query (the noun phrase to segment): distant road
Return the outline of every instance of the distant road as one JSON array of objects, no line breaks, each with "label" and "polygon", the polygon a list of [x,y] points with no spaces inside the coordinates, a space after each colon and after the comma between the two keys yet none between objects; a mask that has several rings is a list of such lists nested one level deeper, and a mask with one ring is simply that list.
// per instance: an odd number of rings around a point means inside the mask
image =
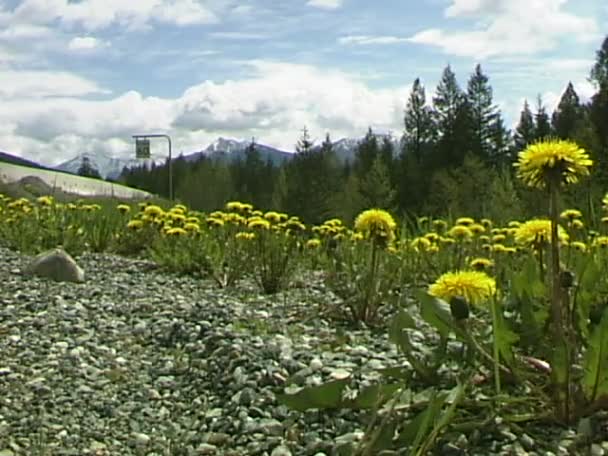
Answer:
[{"label": "distant road", "polygon": [[38,169],[5,163],[0,163],[0,182],[7,183],[19,182],[23,177],[32,176],[39,178],[54,189],[58,189],[64,192],[76,194],[84,196],[98,196],[140,199],[151,198],[153,194],[140,190],[131,188],[126,186],[92,178],[85,177],[54,171]]}]

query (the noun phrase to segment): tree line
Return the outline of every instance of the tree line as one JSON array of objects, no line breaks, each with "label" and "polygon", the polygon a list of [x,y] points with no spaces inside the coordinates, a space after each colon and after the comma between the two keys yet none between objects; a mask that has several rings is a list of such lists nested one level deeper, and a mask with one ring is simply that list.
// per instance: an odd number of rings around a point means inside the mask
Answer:
[{"label": "tree line", "polygon": [[[299,216],[308,223],[317,223],[336,216],[350,222],[363,209],[373,207],[386,209],[402,216],[466,214],[475,217],[485,216],[504,221],[539,213],[538,195],[523,188],[514,177],[513,162],[518,152],[534,141],[550,137],[573,140],[588,151],[595,162],[592,175],[572,194],[566,194],[569,203],[583,210],[592,210],[593,201],[598,201],[608,188],[608,35],[598,51],[589,78],[597,90],[588,102],[581,101],[572,83],[568,83],[554,112],[550,116],[540,96],[532,103],[524,102],[516,128],[512,132],[506,126],[500,110],[494,102],[489,78],[478,64],[469,77],[465,88],[461,87],[450,65],[445,66],[435,92],[429,101],[421,79],[415,79],[404,109],[403,132],[397,148],[390,136],[375,134],[371,126],[358,144],[353,159],[345,162],[337,158],[329,132],[320,145],[314,145],[305,127],[301,133],[293,157],[280,165],[262,159],[253,139],[242,158],[231,161],[202,157],[190,163],[182,156],[173,161],[173,178],[176,198],[196,209],[206,211],[220,209],[229,199],[250,202],[259,208],[285,211]],[[168,165],[124,169],[120,180],[128,185],[167,196]]]}]

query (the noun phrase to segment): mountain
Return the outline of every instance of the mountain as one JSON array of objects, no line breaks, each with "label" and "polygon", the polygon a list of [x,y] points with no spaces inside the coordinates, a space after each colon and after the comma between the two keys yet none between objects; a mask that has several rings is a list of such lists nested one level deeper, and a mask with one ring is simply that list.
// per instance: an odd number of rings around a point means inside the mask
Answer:
[{"label": "mountain", "polygon": [[[231,161],[245,158],[246,150],[251,141],[225,138],[220,137],[204,149],[184,156],[185,159],[190,162],[198,160],[202,156],[223,161]],[[262,160],[266,161],[270,160],[274,165],[278,165],[291,158],[292,153],[288,152],[262,144],[256,143],[256,149],[260,154]]]},{"label": "mountain", "polygon": [[[76,174],[82,163],[83,159],[88,158],[90,165],[98,171],[103,178],[117,179],[124,167],[135,167],[143,165],[143,161],[135,158],[129,159],[116,158],[100,153],[83,153],[55,167],[55,169]],[[194,162],[202,157],[206,157],[223,161],[231,161],[239,159],[245,159],[246,150],[250,143],[250,140],[242,140],[220,137],[204,149],[181,156],[188,162]],[[357,146],[364,137],[358,138],[343,138],[332,143],[334,150],[339,161],[344,162],[348,161],[353,162]],[[292,158],[295,152],[289,152],[256,142],[256,148],[263,161],[270,161],[275,165],[279,165]],[[399,138],[391,137],[395,148],[395,155],[399,149]],[[385,135],[381,134],[376,134],[380,146]],[[313,149],[320,148],[321,144],[316,144]]]},{"label": "mountain", "polygon": [[91,166],[98,171],[101,176],[105,179],[116,179],[121,173],[124,167],[133,167],[140,166],[144,163],[141,159],[129,158],[131,159],[114,158],[102,153],[92,153],[86,152],[56,166],[55,169],[58,170],[68,172],[76,175],[84,159],[88,159]]}]

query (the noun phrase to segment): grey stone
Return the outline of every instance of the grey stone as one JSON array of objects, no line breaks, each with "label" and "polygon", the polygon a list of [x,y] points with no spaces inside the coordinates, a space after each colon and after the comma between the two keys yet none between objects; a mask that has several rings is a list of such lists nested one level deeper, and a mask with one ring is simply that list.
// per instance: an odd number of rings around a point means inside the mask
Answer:
[{"label": "grey stone", "polygon": [[71,282],[82,283],[85,279],[85,275],[83,270],[69,254],[61,248],[56,248],[37,255],[30,263],[26,269],[26,273],[32,275],[48,278],[58,282]]}]

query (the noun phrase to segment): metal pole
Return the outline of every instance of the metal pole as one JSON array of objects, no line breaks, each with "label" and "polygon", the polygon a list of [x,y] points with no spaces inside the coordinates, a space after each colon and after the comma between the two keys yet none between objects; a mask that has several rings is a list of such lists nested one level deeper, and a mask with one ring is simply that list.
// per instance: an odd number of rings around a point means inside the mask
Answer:
[{"label": "metal pole", "polygon": [[168,142],[168,161],[169,183],[169,199],[173,202],[173,184],[172,161],[172,144],[170,136],[166,134],[148,134],[144,135],[132,135],[132,137],[136,139],[141,138],[147,139],[148,138],[166,138]]}]

